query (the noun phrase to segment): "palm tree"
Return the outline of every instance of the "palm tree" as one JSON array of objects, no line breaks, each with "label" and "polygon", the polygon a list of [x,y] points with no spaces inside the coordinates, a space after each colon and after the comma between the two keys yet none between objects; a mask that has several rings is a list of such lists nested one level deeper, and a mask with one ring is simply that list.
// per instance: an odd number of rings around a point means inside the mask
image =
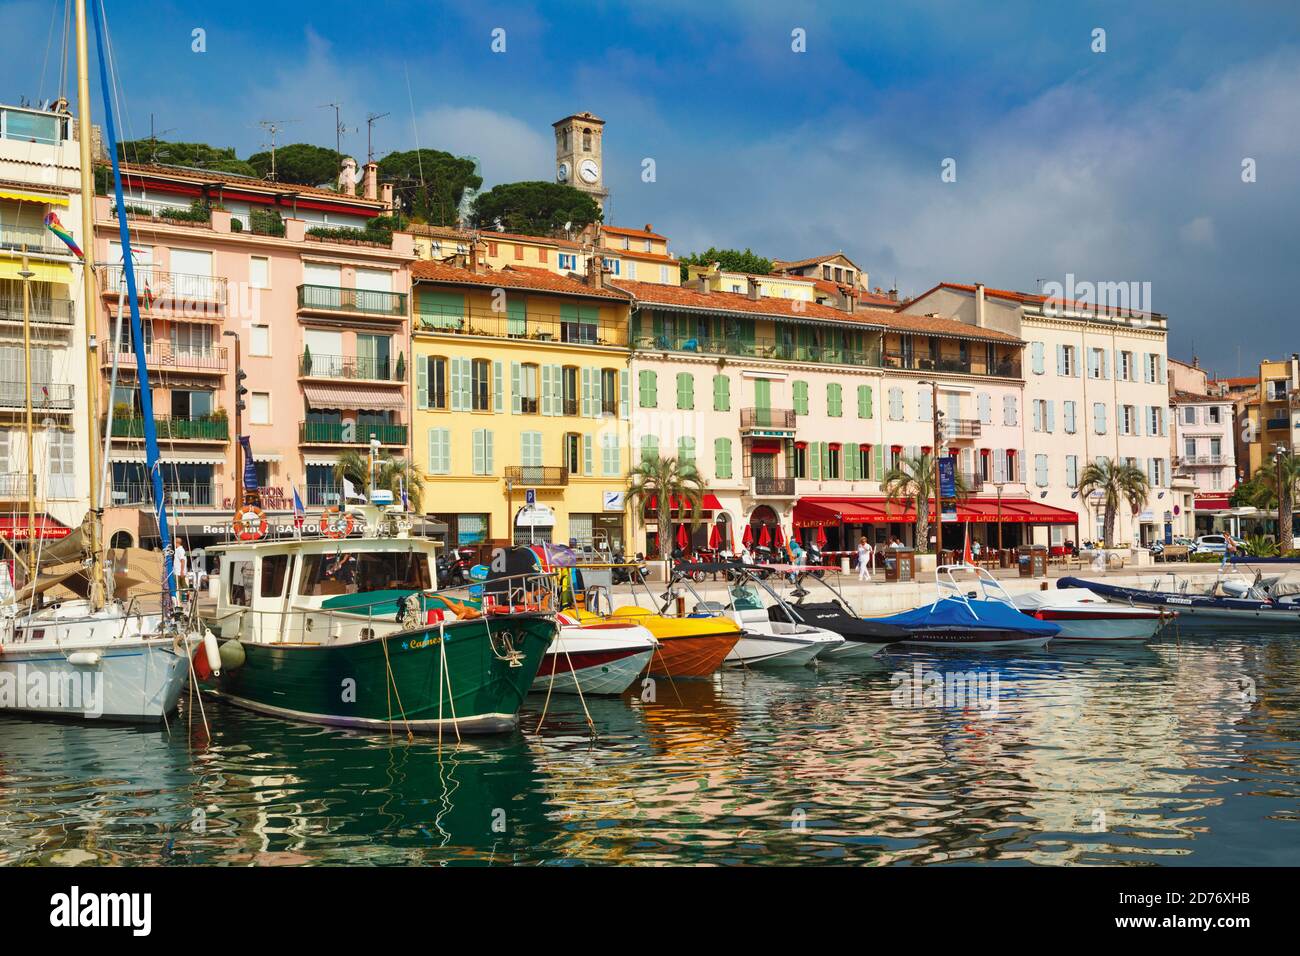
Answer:
[{"label": "palm tree", "polygon": [[[919,456],[901,458],[898,464],[887,471],[881,480],[881,486],[887,504],[894,503],[912,504],[916,507],[915,540],[917,549],[921,550],[928,543],[928,502],[934,495],[935,459],[931,453],[924,453]],[[965,497],[967,489],[960,473],[956,473],[955,478],[958,497]]]},{"label": "palm tree", "polygon": [[1150,488],[1148,476],[1135,466],[1109,458],[1102,458],[1087,465],[1079,477],[1078,492],[1081,499],[1086,499],[1095,492],[1102,492],[1104,507],[1103,539],[1106,548],[1113,548],[1114,526],[1121,498],[1126,501],[1135,513],[1146,503]]},{"label": "palm tree", "polygon": [[1251,478],[1238,489],[1238,498],[1244,503],[1266,510],[1278,509],[1278,547],[1284,551],[1292,550],[1292,536],[1289,532],[1292,526],[1294,506],[1300,487],[1300,460],[1291,451],[1284,451],[1270,464],[1262,466]]},{"label": "palm tree", "polygon": [[[412,511],[419,513],[423,511],[422,504],[423,478],[418,468],[407,459],[394,457],[384,454],[376,458],[374,468],[375,488],[390,490],[396,500],[400,500],[401,489],[404,485]],[[341,453],[333,469],[334,481],[341,483],[345,477],[369,496],[370,488],[371,464],[369,455],[351,450]]]},{"label": "palm tree", "polygon": [[671,552],[671,504],[674,499],[690,507],[690,523],[692,528],[698,526],[704,490],[703,480],[693,462],[655,456],[643,460],[628,474],[628,489],[630,502],[640,514],[654,502],[657,514],[659,557],[666,558]]}]

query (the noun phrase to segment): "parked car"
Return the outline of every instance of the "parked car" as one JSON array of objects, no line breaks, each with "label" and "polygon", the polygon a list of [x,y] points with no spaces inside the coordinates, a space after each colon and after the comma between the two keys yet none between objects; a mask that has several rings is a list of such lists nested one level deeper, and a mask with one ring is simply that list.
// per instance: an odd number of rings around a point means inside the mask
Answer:
[{"label": "parked car", "polygon": [[1193,547],[1193,554],[1225,554],[1227,550],[1227,536],[1220,534],[1198,536]]}]

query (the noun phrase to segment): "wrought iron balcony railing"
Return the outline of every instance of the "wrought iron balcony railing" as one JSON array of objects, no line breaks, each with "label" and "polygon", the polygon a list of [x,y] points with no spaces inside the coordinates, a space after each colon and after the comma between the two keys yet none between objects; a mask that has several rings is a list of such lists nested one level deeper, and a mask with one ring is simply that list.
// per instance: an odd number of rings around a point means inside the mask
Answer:
[{"label": "wrought iron balcony railing", "polygon": [[406,294],[390,292],[306,284],[298,286],[298,310],[308,310],[346,312],[401,318],[406,315]]},{"label": "wrought iron balcony railing", "polygon": [[517,486],[563,486],[568,484],[569,473],[567,468],[554,466],[516,466],[505,467],[505,477],[513,482]]},{"label": "wrought iron balcony railing", "polygon": [[300,375],[307,377],[316,377],[336,379],[352,379],[382,381],[398,381],[393,363],[386,358],[381,358],[357,356],[353,357],[305,352],[300,357]]},{"label": "wrought iron balcony railing", "polygon": [[372,435],[385,445],[403,445],[407,444],[408,426],[404,424],[382,423],[376,424],[358,423],[351,425],[346,423],[320,422],[300,422],[300,444],[351,444],[364,445],[368,444]]},{"label": "wrought iron balcony railing", "polygon": [[788,477],[767,477],[753,476],[753,493],[755,497],[794,497],[796,493],[796,479]]},{"label": "wrought iron balcony railing", "polygon": [[741,408],[740,413],[740,428],[745,429],[769,429],[792,430],[796,428],[796,415],[794,409],[752,408]]},{"label": "wrought iron balcony railing", "polygon": [[[154,420],[159,440],[188,440],[222,442],[229,441],[229,422],[223,418],[185,418],[164,416]],[[145,420],[137,417],[121,418],[113,417],[111,431],[114,438],[143,438]]]},{"label": "wrought iron balcony railing", "polygon": [[[29,389],[34,408],[42,410],[71,410],[73,406],[73,386],[69,384],[53,384],[33,383]],[[23,382],[7,381],[0,381],[0,407],[11,408],[25,408],[28,391]]]}]

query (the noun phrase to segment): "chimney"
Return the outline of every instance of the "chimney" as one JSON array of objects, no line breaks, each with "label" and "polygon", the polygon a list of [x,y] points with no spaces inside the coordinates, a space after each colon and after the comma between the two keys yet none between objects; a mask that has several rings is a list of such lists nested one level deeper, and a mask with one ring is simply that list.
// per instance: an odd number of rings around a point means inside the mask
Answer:
[{"label": "chimney", "polygon": [[650,223],[646,223],[644,229],[648,233],[652,233],[653,231],[652,225]]},{"label": "chimney", "polygon": [[368,162],[364,168],[364,178],[363,182],[364,198],[371,200],[378,200],[378,164],[373,162]]},{"label": "chimney", "polygon": [[392,183],[385,183],[380,186],[380,197],[386,209],[392,213],[394,206],[394,192]]},{"label": "chimney", "polygon": [[588,261],[587,284],[594,289],[604,289],[604,271],[603,258],[598,255],[591,255]]},{"label": "chimney", "polygon": [[888,296],[892,301],[897,302],[899,301],[899,292],[897,288],[893,288],[889,290]]},{"label": "chimney", "polygon": [[747,276],[747,296],[749,300],[758,301],[761,297],[761,289],[759,281],[755,276]]},{"label": "chimney", "polygon": [[977,328],[985,328],[985,287],[983,283],[975,283],[975,324]]},{"label": "chimney", "polygon": [[468,267],[470,272],[477,274],[478,270],[479,248],[480,241],[477,235],[471,238],[469,245],[469,258]]},{"label": "chimney", "polygon": [[844,311],[851,313],[855,312],[856,304],[857,295],[855,290],[849,290],[844,294],[845,306]]}]

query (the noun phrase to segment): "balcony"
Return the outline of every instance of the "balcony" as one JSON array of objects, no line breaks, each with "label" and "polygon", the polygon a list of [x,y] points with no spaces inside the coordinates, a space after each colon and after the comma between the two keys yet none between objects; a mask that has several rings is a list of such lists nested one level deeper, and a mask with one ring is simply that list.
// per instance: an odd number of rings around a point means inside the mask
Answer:
[{"label": "balcony", "polygon": [[767,430],[787,432],[794,431],[796,427],[796,415],[794,409],[753,408],[741,408],[740,415],[740,426],[742,430]]},{"label": "balcony", "polygon": [[[29,320],[32,325],[52,325],[67,329],[73,326],[75,313],[72,301],[66,299],[38,297],[33,295],[28,312]],[[19,324],[23,323],[23,303],[21,285],[11,291],[0,291],[0,322]]]},{"label": "balcony", "polygon": [[961,486],[968,493],[977,493],[983,490],[985,482],[983,475],[977,472],[964,472],[960,474]]},{"label": "balcony", "polygon": [[28,489],[28,474],[20,472],[6,472],[0,474],[0,500],[7,501],[26,501],[29,496]]},{"label": "balcony", "polygon": [[966,359],[940,356],[937,360],[927,355],[886,350],[883,354],[883,367],[891,369],[1015,378],[1022,377],[1020,356],[1006,356],[989,363],[985,357],[970,357]]},{"label": "balcony", "polygon": [[305,284],[298,286],[298,311],[344,312],[401,319],[406,316],[406,294],[389,292]]},{"label": "balcony", "polygon": [[[134,268],[137,293],[142,305],[148,305],[151,310],[164,309],[185,314],[208,314],[225,307],[228,300],[228,283],[225,277],[164,271],[148,265],[138,265]],[[120,265],[105,270],[101,294],[114,298],[126,292],[125,271]]]},{"label": "balcony", "polygon": [[[169,507],[183,508],[190,507],[213,507],[221,503],[220,484],[214,481],[200,482],[165,483],[164,492]],[[153,492],[152,485],[145,483],[127,483],[113,486],[111,490],[109,504],[118,507],[126,506],[153,505]]]},{"label": "balcony", "polygon": [[1266,420],[1266,430],[1290,430],[1290,419],[1285,417],[1278,418],[1274,417]]},{"label": "balcony", "polygon": [[300,422],[299,444],[318,445],[368,445],[372,434],[384,445],[406,445],[408,437],[408,426],[403,424],[381,423],[377,424],[330,422]]},{"label": "balcony", "polygon": [[948,419],[943,424],[943,435],[946,440],[976,439],[982,436],[982,423],[977,419]]},{"label": "balcony", "polygon": [[788,477],[774,477],[754,476],[752,480],[752,493],[754,497],[785,498],[792,498],[796,496],[796,479]]},{"label": "balcony", "polygon": [[626,323],[590,319],[577,321],[561,316],[558,312],[530,309],[522,316],[488,310],[469,308],[430,308],[415,313],[416,330],[432,333],[585,345],[624,347],[627,340]]},{"label": "balcony", "polygon": [[[170,343],[165,341],[155,341],[146,352],[146,362],[149,369],[211,374],[224,374],[228,369],[227,349],[223,347],[204,349],[174,349]],[[132,372],[136,366],[136,354],[132,351],[118,351],[116,355],[119,371]],[[111,348],[101,349],[101,362],[104,367],[111,366],[115,354]]]},{"label": "balcony", "polygon": [[29,226],[10,224],[0,225],[0,248],[17,252],[28,252],[42,255],[61,254],[72,256],[71,252],[63,242],[42,226]]},{"label": "balcony", "polygon": [[568,485],[569,473],[567,467],[551,466],[505,466],[505,478],[516,486],[558,487]]},{"label": "balcony", "polygon": [[[181,440],[211,442],[225,442],[229,440],[229,422],[223,418],[192,418],[160,417],[154,421],[158,440]],[[144,435],[144,418],[118,418],[112,420],[111,433],[114,438],[142,439]]]},{"label": "balcony", "polygon": [[763,358],[819,364],[854,365],[876,367],[880,365],[881,353],[876,347],[858,348],[830,345],[801,345],[769,338],[747,342],[735,337],[717,338],[676,334],[648,335],[642,334],[634,337],[633,348],[642,351],[672,351],[699,354],[751,358]]},{"label": "balcony", "polygon": [[[70,411],[73,407],[73,386],[69,384],[51,384],[35,383],[30,386],[30,391],[33,408],[39,411]],[[0,381],[0,408],[11,409],[26,409],[27,389],[22,382]]]},{"label": "balcony", "polygon": [[313,485],[309,484],[306,489],[306,505],[314,507],[334,507],[342,504],[340,487],[336,485]]},{"label": "balcony", "polygon": [[397,377],[392,363],[386,358],[362,357],[354,357],[309,353],[304,352],[300,357],[299,377],[353,380],[379,381],[399,383],[403,380]]},{"label": "balcony", "polygon": [[1173,463],[1175,467],[1196,466],[1221,466],[1229,463],[1225,455],[1206,455],[1174,456]]}]

